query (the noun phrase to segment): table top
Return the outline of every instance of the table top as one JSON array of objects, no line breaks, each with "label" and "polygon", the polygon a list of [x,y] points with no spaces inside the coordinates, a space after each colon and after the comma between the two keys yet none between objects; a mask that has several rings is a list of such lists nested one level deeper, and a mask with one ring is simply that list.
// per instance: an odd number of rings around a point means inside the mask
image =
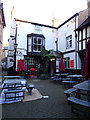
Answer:
[{"label": "table top", "polygon": [[20,83],[21,81],[21,84],[25,84],[26,83],[26,79],[5,79],[3,82],[2,86],[6,83]]},{"label": "table top", "polygon": [[86,81],[80,83],[73,86],[75,88],[81,90],[90,91],[90,80],[86,80]]},{"label": "table top", "polygon": [[4,76],[4,79],[12,79],[21,78],[21,76]]},{"label": "table top", "polygon": [[75,74],[73,75],[67,75],[67,77],[79,78],[82,78],[84,76]]}]

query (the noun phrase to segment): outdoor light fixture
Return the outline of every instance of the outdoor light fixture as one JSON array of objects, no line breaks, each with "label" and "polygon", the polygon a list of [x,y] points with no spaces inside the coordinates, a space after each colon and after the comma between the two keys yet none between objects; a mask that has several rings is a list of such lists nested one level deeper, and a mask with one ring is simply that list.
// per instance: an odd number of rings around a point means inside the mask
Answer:
[{"label": "outdoor light fixture", "polygon": [[52,59],[49,60],[51,61],[56,60],[54,58]]}]

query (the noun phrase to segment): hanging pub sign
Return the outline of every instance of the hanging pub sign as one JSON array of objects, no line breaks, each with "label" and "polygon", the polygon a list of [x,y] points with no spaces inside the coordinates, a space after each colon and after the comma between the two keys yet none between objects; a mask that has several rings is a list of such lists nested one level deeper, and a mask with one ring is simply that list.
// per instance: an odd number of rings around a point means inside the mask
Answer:
[{"label": "hanging pub sign", "polygon": [[70,68],[74,68],[74,60],[70,60]]}]

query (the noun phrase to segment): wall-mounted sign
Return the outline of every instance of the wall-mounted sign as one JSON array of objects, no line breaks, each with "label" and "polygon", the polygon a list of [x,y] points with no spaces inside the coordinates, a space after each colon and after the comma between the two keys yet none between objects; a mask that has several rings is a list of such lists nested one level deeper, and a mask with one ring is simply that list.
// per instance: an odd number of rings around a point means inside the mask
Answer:
[{"label": "wall-mounted sign", "polygon": [[70,68],[74,68],[74,60],[70,60]]}]

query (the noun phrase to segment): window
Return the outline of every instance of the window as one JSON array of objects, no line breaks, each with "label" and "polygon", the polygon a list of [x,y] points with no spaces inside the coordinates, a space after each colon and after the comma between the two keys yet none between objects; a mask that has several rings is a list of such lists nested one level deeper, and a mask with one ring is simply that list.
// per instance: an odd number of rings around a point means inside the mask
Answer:
[{"label": "window", "polygon": [[36,62],[34,58],[30,58],[28,61],[28,65],[34,65]]},{"label": "window", "polygon": [[70,58],[68,57],[66,58],[64,58],[65,65],[65,69],[71,68],[70,67]]},{"label": "window", "polygon": [[28,52],[31,52],[31,48],[32,38],[30,36],[28,39]]},{"label": "window", "polygon": [[72,47],[72,35],[71,35],[67,37],[66,38],[66,49],[68,49]]},{"label": "window", "polygon": [[45,39],[44,35],[40,34],[32,33],[30,34],[28,34],[27,37],[28,49],[27,47],[28,52],[41,52],[43,48],[44,46],[45,48]]},{"label": "window", "polygon": [[42,44],[43,40],[42,42],[43,39],[39,37],[34,37],[33,40],[33,51],[41,51],[42,49]]}]

